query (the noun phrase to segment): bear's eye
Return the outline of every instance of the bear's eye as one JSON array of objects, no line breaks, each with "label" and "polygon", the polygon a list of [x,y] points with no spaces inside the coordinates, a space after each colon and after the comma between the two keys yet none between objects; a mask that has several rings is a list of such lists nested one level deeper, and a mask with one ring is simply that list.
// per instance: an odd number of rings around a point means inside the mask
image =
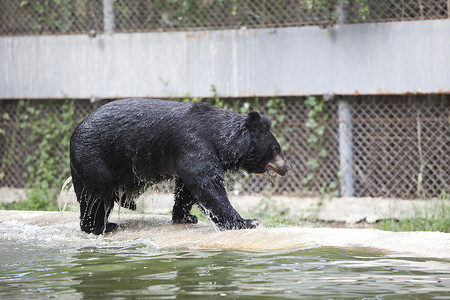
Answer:
[{"label": "bear's eye", "polygon": [[272,145],[271,148],[273,149],[271,149],[274,153],[274,154],[282,152],[281,151],[281,150],[279,146],[277,145]]}]

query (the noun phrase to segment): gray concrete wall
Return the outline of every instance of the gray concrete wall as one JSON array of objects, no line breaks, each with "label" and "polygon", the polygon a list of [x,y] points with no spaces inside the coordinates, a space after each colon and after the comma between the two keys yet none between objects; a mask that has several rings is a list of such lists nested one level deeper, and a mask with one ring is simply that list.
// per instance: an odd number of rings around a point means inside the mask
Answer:
[{"label": "gray concrete wall", "polygon": [[109,98],[134,96],[153,97],[212,96],[211,85],[215,85],[219,96],[288,95],[331,94],[392,94],[415,93],[450,93],[450,19],[437,20],[367,24],[341,25],[326,30],[315,26],[305,27],[205,31],[201,32],[127,33],[99,34],[93,38],[86,35],[76,35],[0,37],[0,98]]}]

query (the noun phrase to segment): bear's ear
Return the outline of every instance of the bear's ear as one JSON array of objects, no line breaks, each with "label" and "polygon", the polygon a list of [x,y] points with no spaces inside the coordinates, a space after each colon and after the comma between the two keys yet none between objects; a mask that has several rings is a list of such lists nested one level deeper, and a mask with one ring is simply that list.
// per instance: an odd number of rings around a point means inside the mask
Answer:
[{"label": "bear's ear", "polygon": [[260,127],[261,117],[259,113],[254,111],[250,112],[249,112],[247,117],[246,120],[246,125],[249,130],[253,131],[259,128]]}]

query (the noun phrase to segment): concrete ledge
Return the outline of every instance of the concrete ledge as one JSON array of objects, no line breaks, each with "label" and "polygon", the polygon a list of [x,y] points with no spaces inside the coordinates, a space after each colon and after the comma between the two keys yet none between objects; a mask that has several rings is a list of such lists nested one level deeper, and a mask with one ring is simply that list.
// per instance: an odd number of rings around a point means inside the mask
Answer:
[{"label": "concrete ledge", "polygon": [[[275,196],[265,199],[265,201],[281,210],[288,208],[290,217],[307,218],[316,218],[323,221],[331,221],[344,222],[352,224],[364,221],[371,223],[384,219],[402,219],[415,216],[425,217],[426,211],[428,214],[442,204],[443,200],[434,199],[426,200],[408,200],[388,198],[344,198],[326,198],[326,199]],[[260,196],[243,196],[241,197],[232,197],[231,201],[237,210],[244,213],[250,213],[261,201],[264,197]],[[450,201],[443,202],[450,207]]]},{"label": "concrete ledge", "polygon": [[24,200],[26,197],[25,191],[24,189],[5,187],[0,187],[0,202],[5,204],[9,204],[10,203]]},{"label": "concrete ledge", "polygon": [[[314,218],[321,221],[342,222],[353,224],[364,221],[370,223],[374,223],[380,220],[387,219],[395,219],[399,220],[410,217],[417,216],[425,217],[442,204],[443,200],[434,199],[426,200],[409,200],[386,198],[332,198],[322,199],[310,197],[306,198],[283,196],[248,195],[236,196],[229,195],[231,203],[240,214],[249,218],[255,215],[255,211],[263,210],[267,207],[281,211],[288,210],[287,217],[304,219],[310,219]],[[138,202],[141,208],[141,212],[148,214],[170,214],[173,206],[173,194],[152,194],[148,193],[143,195]],[[450,201],[447,200],[445,205],[450,206]]]},{"label": "concrete ledge", "polygon": [[[259,251],[281,251],[320,247],[337,247],[342,248],[363,247],[367,250],[384,252],[386,255],[441,258],[450,260],[450,233],[428,232],[391,232],[372,229],[312,228],[293,227],[289,228],[261,228],[249,230],[218,231],[212,224],[204,223],[193,225],[173,225],[169,216],[162,216],[135,214],[114,214],[111,221],[119,223],[120,228],[117,232],[105,235],[105,238],[113,240],[132,240],[140,238],[149,238],[160,247],[177,247],[215,249],[237,249]],[[66,236],[73,230],[73,238],[82,238],[89,235],[81,233],[78,224],[78,213],[72,212],[36,212],[14,211],[0,211],[0,239],[5,238],[1,235],[17,236],[22,234],[24,239],[29,238],[36,238],[43,231],[54,229],[58,227],[70,228],[70,231],[63,231]],[[29,225],[35,225],[32,233],[23,234],[23,228]],[[3,226],[9,230],[2,230]]]},{"label": "concrete ledge", "polygon": [[[409,200],[386,198],[332,198],[322,199],[310,197],[306,198],[282,196],[246,195],[236,196],[230,195],[230,200],[237,211],[246,216],[251,217],[256,210],[261,210],[267,205],[278,210],[288,210],[287,216],[293,218],[315,218],[322,221],[341,222],[352,224],[363,221],[371,223],[384,219],[401,219],[416,216],[425,217],[425,213],[429,214],[443,203],[450,207],[450,201],[434,199],[426,200]],[[173,195],[148,191],[138,199],[138,210],[145,214],[170,214],[173,206]],[[0,202],[9,203],[25,199],[25,193],[23,189],[0,188]],[[70,191],[61,193],[58,202],[63,211],[67,208],[77,211],[78,207],[74,193]]]}]

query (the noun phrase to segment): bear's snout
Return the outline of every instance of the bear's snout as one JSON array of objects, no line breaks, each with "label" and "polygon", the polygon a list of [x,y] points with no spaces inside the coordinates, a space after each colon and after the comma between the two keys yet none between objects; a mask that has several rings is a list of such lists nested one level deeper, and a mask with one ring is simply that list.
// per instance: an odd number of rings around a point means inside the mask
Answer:
[{"label": "bear's snout", "polygon": [[281,155],[276,155],[275,158],[266,165],[266,170],[267,174],[271,177],[274,177],[278,174],[282,176],[284,176],[291,168],[289,163],[285,161],[284,157]]}]

